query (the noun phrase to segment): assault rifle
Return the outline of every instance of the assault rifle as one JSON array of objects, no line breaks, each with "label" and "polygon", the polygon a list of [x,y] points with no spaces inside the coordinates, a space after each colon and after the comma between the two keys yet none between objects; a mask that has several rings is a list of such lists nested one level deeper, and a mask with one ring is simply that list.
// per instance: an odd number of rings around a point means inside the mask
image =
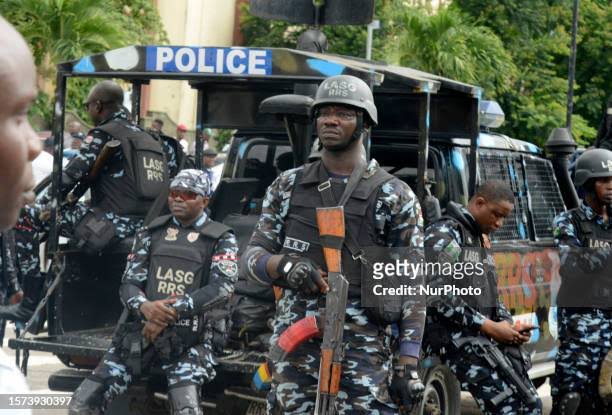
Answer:
[{"label": "assault rifle", "polygon": [[344,355],[343,334],[349,283],[347,279],[341,274],[341,250],[345,235],[345,228],[343,207],[332,207],[330,208],[317,208],[317,222],[328,274],[328,280],[329,290],[326,296],[324,319],[323,340],[321,346],[321,353],[319,375],[315,409],[315,415],[336,415],[335,402],[339,389],[341,376],[341,366]]},{"label": "assault rifle", "polygon": [[284,360],[287,354],[291,353],[302,343],[313,337],[323,335],[315,411],[315,415],[332,415],[338,413],[335,409],[335,400],[338,393],[341,375],[341,365],[343,358],[343,334],[349,282],[341,273],[341,250],[345,235],[344,212],[342,207],[332,207],[330,208],[317,208],[317,222],[328,274],[328,280],[329,290],[326,295],[325,309],[320,311],[320,317],[308,316],[293,324],[280,335],[277,343],[272,346],[269,355],[270,361]]},{"label": "assault rifle", "polygon": [[[453,344],[460,350],[465,344],[469,344],[476,355],[482,358],[488,363],[491,368],[499,370],[504,379],[515,386],[521,398],[521,400],[529,404],[534,404],[537,398],[530,389],[526,386],[521,378],[516,372],[504,354],[487,338],[480,336],[466,337],[452,340]],[[494,405],[498,405],[502,400],[509,396],[510,391],[507,391],[495,397],[491,400]]]}]

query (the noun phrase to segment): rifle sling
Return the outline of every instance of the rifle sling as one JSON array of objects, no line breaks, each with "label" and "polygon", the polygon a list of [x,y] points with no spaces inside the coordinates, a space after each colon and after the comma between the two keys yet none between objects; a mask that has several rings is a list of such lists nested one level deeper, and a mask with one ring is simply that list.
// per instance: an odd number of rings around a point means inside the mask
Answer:
[{"label": "rifle sling", "polygon": [[[357,164],[351,174],[339,202],[337,202],[330,185],[324,185],[331,181],[322,161],[319,166],[319,184],[318,189],[321,195],[324,207],[331,207],[340,206],[344,207],[355,190],[367,168],[367,163],[360,158]],[[349,233],[344,239],[344,243],[354,258],[360,257],[362,253],[358,243],[354,240],[355,236]],[[338,245],[336,241],[328,240],[328,238],[320,236],[320,240],[323,246],[340,249],[342,244]]]}]

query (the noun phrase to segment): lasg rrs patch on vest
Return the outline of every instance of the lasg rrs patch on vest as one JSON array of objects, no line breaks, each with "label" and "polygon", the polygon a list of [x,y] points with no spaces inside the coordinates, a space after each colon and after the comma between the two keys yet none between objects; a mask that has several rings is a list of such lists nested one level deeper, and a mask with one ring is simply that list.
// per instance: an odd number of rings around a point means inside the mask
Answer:
[{"label": "lasg rrs patch on vest", "polygon": [[305,252],[309,249],[310,243],[294,238],[290,237],[286,237],[283,244],[283,247],[300,252]]}]

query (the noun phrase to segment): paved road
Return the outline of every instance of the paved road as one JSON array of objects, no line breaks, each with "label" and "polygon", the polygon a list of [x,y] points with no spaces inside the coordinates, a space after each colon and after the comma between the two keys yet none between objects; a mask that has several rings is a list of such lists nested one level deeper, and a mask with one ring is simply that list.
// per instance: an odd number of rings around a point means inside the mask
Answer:
[{"label": "paved road", "polygon": [[[31,389],[34,393],[53,393],[48,388],[47,379],[52,373],[65,367],[57,358],[46,353],[36,352],[31,352],[29,360],[27,381]],[[467,415],[477,415],[481,413],[469,393],[462,392],[462,409],[461,413]],[[547,382],[538,389],[539,394],[544,403],[545,415],[549,414],[551,407],[550,389]],[[67,415],[67,410],[34,410],[32,415]],[[15,354],[14,350],[9,349],[6,340],[2,350],[13,358]],[[13,330],[7,326],[7,334],[5,338],[14,337]]]}]

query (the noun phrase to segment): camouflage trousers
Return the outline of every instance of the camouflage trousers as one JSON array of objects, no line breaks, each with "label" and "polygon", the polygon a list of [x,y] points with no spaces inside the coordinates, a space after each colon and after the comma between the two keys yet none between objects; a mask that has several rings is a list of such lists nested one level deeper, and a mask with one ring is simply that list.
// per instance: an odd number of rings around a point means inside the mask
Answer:
[{"label": "camouflage trousers", "polygon": [[[388,390],[391,363],[389,339],[382,331],[380,326],[371,322],[357,301],[348,300],[344,331],[344,356],[339,393],[336,400],[336,407],[339,414],[396,414],[399,410],[390,400]],[[314,410],[317,388],[321,339],[313,339],[303,344],[283,361],[270,362],[272,377],[272,386],[268,396],[268,413],[299,414],[311,414]],[[275,343],[279,335],[294,322],[305,316],[318,313],[318,299],[304,299],[291,294],[291,290],[286,290],[278,304],[271,344]]]},{"label": "camouflage trousers", "polygon": [[[164,361],[154,353],[144,353],[140,366],[146,371],[148,368],[159,366],[167,378],[169,388],[184,386],[192,384],[198,387],[213,380],[216,375],[214,367],[216,364],[211,345],[204,341],[202,344],[191,347],[177,359],[172,361]],[[113,399],[126,392],[130,384],[135,381],[134,368],[123,359],[115,347],[111,347],[103,357],[90,378],[105,385],[101,402],[101,410],[105,409]]]},{"label": "camouflage trousers", "polygon": [[[555,373],[551,380],[551,394],[553,398],[553,403],[557,404],[564,395],[571,392],[578,392],[581,396],[581,404],[578,414],[602,414],[607,413],[603,401],[599,396],[598,385],[601,364],[611,347],[612,339],[612,311],[606,311],[599,309],[584,310],[580,309],[558,308],[559,336],[560,344],[556,359]],[[609,412],[612,408],[608,408]]]},{"label": "camouflage trousers", "polygon": [[[25,207],[17,223],[15,235],[17,262],[22,278],[40,278],[40,271],[39,246],[41,240],[47,236],[50,228],[50,222],[41,218],[42,207],[34,203],[34,205]],[[63,207],[60,218],[60,231],[63,236],[71,237],[75,227],[87,213],[92,212],[89,207],[81,203]],[[115,226],[118,239],[124,239],[135,234],[138,229],[142,227],[143,219],[136,219],[117,215],[108,211],[105,215]]]},{"label": "camouflage trousers", "polygon": [[[469,391],[474,398],[483,414],[497,415],[502,414],[542,414],[542,404],[539,397],[534,405],[529,405],[522,401],[516,390],[512,387],[496,369],[490,367],[485,360],[474,353],[470,345],[466,345],[459,350],[451,346],[444,358],[444,362],[452,371],[460,383],[461,389]],[[526,369],[522,373],[518,373],[519,377],[526,382],[533,395],[537,397],[537,391],[528,377]],[[492,401],[499,397],[504,397],[496,406]]]}]

